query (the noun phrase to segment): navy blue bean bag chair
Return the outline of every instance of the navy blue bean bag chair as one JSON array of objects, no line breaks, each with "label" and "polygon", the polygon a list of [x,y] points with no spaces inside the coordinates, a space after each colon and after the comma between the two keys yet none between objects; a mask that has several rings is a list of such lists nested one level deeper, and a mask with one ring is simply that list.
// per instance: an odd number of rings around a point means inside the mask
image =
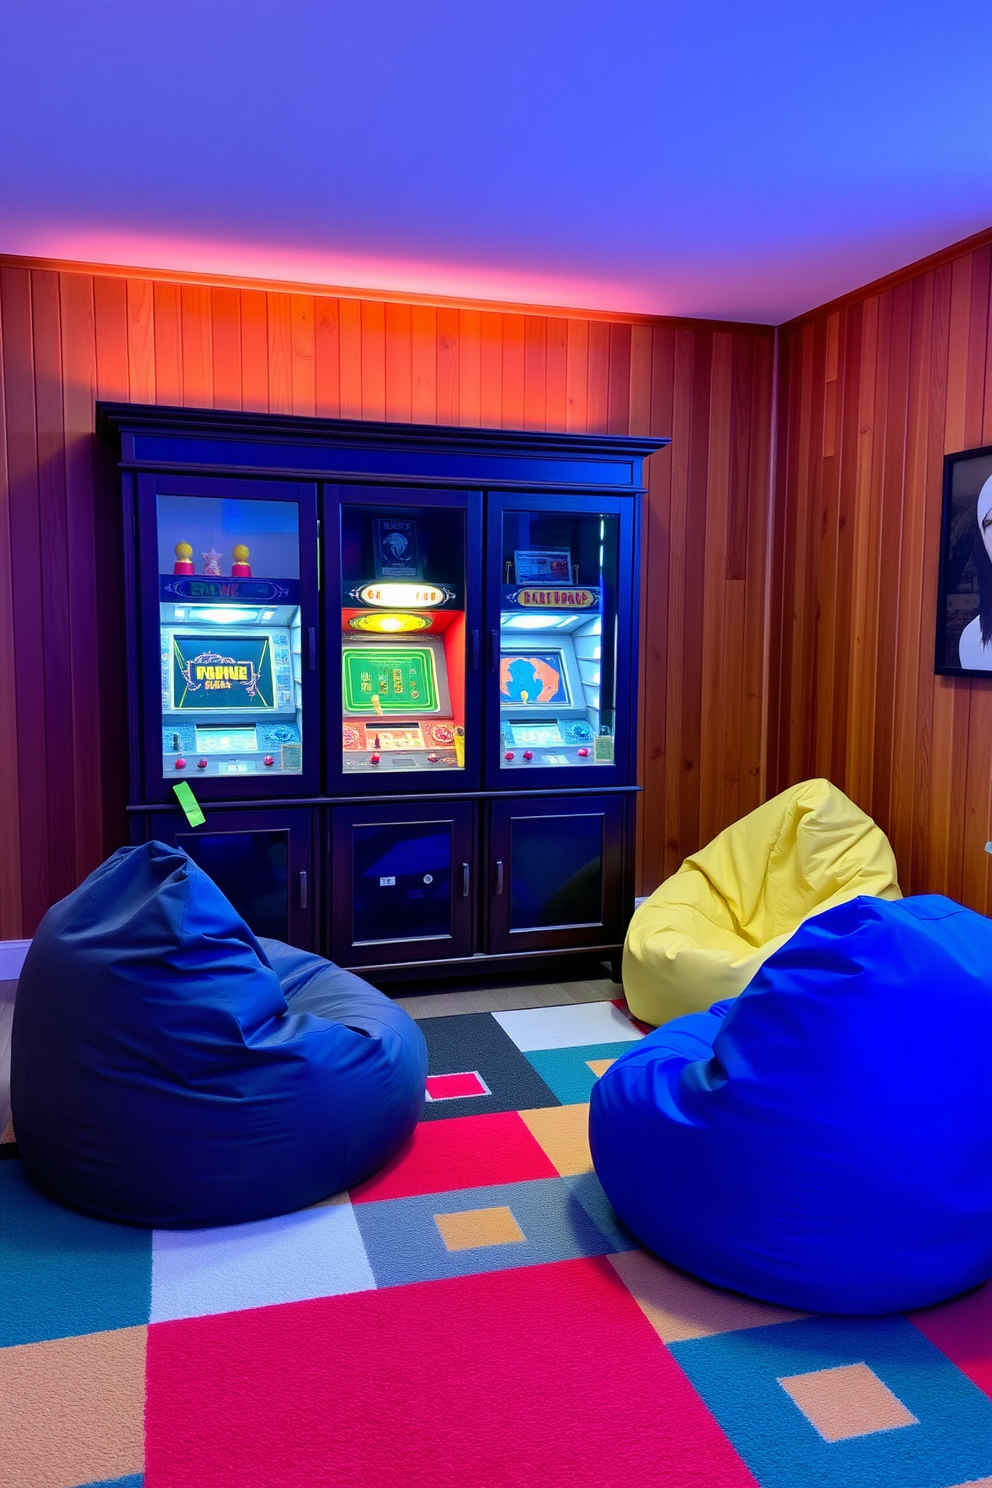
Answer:
[{"label": "navy blue bean bag chair", "polygon": [[847,1314],[877,1314],[925,1307],[981,1283],[992,1274],[992,922],[940,896],[922,896],[894,902],[862,896],[810,919],[765,963],[738,998],[674,1020],[629,1048],[596,1083],[590,1105],[590,1142],[596,1172],[617,1214],[647,1247],[674,1265],[716,1285],[797,1310]]},{"label": "navy blue bean bag chair", "polygon": [[359,1182],[387,1161],[409,1136],[423,1111],[427,1062],[424,1037],[409,1015],[364,981],[316,956],[274,941],[256,939],[218,888],[182,850],[154,842],[119,851],[46,914],[29,948],[18,986],[12,1034],[11,1094],[18,1149],[30,1173],[59,1200],[101,1218],[154,1227],[202,1227],[237,1223],[299,1209]]}]

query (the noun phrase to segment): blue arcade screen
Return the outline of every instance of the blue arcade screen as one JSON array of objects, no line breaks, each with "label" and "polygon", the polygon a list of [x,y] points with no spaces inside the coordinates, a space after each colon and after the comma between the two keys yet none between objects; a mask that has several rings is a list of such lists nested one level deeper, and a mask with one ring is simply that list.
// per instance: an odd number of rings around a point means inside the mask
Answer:
[{"label": "blue arcade screen", "polygon": [[173,706],[177,710],[222,709],[227,710],[270,709],[274,708],[273,661],[271,641],[267,633],[257,637],[237,636],[220,636],[215,632],[211,634],[173,635],[172,674]]},{"label": "blue arcade screen", "polygon": [[545,707],[556,704],[569,707],[571,700],[565,674],[564,660],[560,650],[519,650],[503,651],[500,660],[500,697],[504,705]]}]

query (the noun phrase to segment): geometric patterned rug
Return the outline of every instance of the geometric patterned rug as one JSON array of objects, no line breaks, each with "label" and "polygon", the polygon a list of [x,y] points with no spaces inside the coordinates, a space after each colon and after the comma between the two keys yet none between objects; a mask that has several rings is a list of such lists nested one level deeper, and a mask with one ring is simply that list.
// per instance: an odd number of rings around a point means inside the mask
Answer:
[{"label": "geometric patterned rug", "polygon": [[429,1102],[412,1141],[390,1166],[359,1187],[304,1212],[226,1229],[154,1233],[95,1221],[61,1208],[33,1190],[16,1159],[0,1162],[0,1488],[457,1488],[925,1488],[992,1487],[992,1285],[915,1316],[852,1320],[795,1314],[706,1286],[650,1257],[615,1219],[592,1171],[586,1138],[587,1102],[598,1074],[641,1032],[616,1005],[604,1003],[420,1019],[430,1050]]}]

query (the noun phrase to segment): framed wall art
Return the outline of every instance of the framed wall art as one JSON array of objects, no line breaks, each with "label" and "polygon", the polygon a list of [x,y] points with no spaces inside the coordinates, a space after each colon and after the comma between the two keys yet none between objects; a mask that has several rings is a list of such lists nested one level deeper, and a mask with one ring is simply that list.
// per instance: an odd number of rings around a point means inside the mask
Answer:
[{"label": "framed wall art", "polygon": [[940,543],[935,668],[937,674],[992,678],[992,446],[945,455],[942,522]]}]

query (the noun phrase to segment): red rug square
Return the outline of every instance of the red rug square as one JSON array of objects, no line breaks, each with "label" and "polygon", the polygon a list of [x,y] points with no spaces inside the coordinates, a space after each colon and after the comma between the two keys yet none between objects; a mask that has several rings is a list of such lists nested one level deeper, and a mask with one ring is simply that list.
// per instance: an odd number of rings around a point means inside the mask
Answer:
[{"label": "red rug square", "polygon": [[427,1096],[431,1102],[482,1096],[491,1094],[488,1087],[476,1071],[428,1076],[426,1082]]},{"label": "red rug square", "polygon": [[992,1396],[992,1281],[982,1287],[948,1303],[909,1315],[915,1326],[985,1393]]},{"label": "red rug square", "polygon": [[545,1178],[558,1178],[558,1172],[516,1111],[463,1117],[418,1124],[410,1141],[393,1160],[369,1180],[350,1191],[353,1204]]},{"label": "red rug square", "polygon": [[154,1325],[149,1328],[145,1488],[317,1488],[595,1488],[755,1488],[755,1481],[606,1260],[597,1257]]}]

